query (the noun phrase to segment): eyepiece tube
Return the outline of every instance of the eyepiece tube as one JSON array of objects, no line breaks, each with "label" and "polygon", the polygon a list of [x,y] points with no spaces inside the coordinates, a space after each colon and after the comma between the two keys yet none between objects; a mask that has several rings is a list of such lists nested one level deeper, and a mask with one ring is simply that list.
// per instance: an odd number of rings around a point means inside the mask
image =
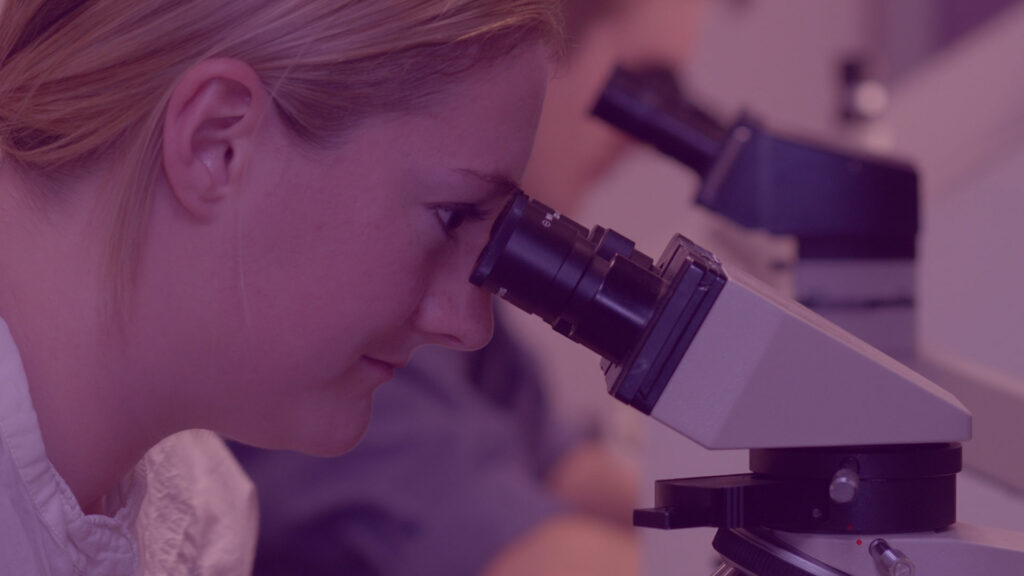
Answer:
[{"label": "eyepiece tube", "polygon": [[592,114],[639,140],[647,142],[691,168],[703,177],[707,176],[728,135],[728,130],[686,98],[676,81],[672,71],[664,67],[653,67],[645,70],[635,71],[618,68],[614,72],[593,109]]},{"label": "eyepiece tube", "polygon": [[523,194],[517,194],[505,208],[492,230],[491,240],[479,258],[471,282],[497,294],[523,310],[537,315],[567,337],[586,346],[612,362],[621,362],[636,343],[650,319],[665,288],[665,282],[653,268],[651,259],[633,249],[633,243],[615,232],[598,227],[589,231],[581,225]]},{"label": "eyepiece tube", "polygon": [[657,265],[648,256],[634,249],[633,242],[616,232],[597,226],[590,230],[520,192],[511,199],[492,228],[490,241],[479,257],[470,280],[525,311],[539,316],[558,332],[602,355],[610,392],[623,401],[648,412],[658,396],[650,391],[667,379],[666,368],[683,354],[726,279],[715,257],[681,236],[675,237]]}]

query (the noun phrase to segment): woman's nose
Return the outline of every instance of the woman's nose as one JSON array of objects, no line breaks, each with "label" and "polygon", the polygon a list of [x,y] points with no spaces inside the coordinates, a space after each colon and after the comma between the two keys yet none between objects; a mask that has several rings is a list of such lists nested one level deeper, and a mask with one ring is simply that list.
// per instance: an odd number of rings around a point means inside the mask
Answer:
[{"label": "woman's nose", "polygon": [[427,336],[430,343],[467,351],[483,348],[491,339],[493,332],[493,315],[492,298],[489,293],[469,282],[469,269],[455,273],[438,272],[426,291],[414,316],[414,324],[416,329]]}]

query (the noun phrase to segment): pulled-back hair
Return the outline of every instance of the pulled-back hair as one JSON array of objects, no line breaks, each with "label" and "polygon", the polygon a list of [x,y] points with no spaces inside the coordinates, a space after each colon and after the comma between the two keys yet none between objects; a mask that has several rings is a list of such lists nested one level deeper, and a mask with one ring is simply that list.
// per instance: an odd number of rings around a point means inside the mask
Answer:
[{"label": "pulled-back hair", "polygon": [[99,158],[116,158],[121,169],[111,191],[115,217],[111,262],[122,286],[131,278],[153,186],[159,174],[164,110],[178,78],[197,62],[214,57],[234,57],[254,68],[294,135],[309,143],[329,145],[362,119],[381,113],[412,111],[449,86],[453,79],[481,64],[500,59],[521,45],[538,40],[560,48],[560,1],[554,0],[0,0],[0,161],[9,162],[28,175],[42,179],[66,177]]}]

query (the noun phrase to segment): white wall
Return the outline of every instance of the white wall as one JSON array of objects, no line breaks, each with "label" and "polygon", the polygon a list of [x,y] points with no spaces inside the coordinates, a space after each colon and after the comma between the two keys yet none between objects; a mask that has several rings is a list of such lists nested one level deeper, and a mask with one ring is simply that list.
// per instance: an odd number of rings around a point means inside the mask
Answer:
[{"label": "white wall", "polygon": [[923,175],[924,228],[919,245],[921,249],[918,340],[924,352],[957,373],[945,384],[973,411],[975,419],[975,439],[964,447],[968,465],[1018,490],[1024,490],[1024,286],[1024,227],[1024,84],[1024,4],[1004,12],[932,60],[897,86],[888,120],[897,150],[915,160]]},{"label": "white wall", "polygon": [[[937,58],[895,90],[890,119],[898,150],[916,160],[924,176],[925,227],[922,245],[922,341],[938,353],[957,355],[1024,382],[1024,313],[1020,296],[1024,291],[1024,259],[1019,250],[1024,242],[1021,221],[1024,213],[1024,66],[1020,58],[1024,51],[1024,5],[1001,16]],[[959,273],[951,273],[954,262]]]}]

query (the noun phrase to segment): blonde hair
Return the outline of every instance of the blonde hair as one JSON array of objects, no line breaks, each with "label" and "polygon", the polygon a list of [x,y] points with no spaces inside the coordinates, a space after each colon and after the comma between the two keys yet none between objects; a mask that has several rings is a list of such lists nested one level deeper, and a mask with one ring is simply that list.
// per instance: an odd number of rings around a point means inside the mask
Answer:
[{"label": "blonde hair", "polygon": [[560,41],[559,0],[119,0],[0,0],[0,160],[43,180],[71,176],[97,158],[115,158],[125,167],[112,187],[115,223],[110,256],[120,299],[124,297],[134,271],[152,187],[160,173],[163,112],[178,78],[194,64],[212,57],[233,57],[246,62],[257,72],[292,131],[305,142],[328,145],[361,120],[378,113],[412,111],[451,84],[452,79],[481,64],[500,59],[520,45],[540,40],[558,48]]}]

